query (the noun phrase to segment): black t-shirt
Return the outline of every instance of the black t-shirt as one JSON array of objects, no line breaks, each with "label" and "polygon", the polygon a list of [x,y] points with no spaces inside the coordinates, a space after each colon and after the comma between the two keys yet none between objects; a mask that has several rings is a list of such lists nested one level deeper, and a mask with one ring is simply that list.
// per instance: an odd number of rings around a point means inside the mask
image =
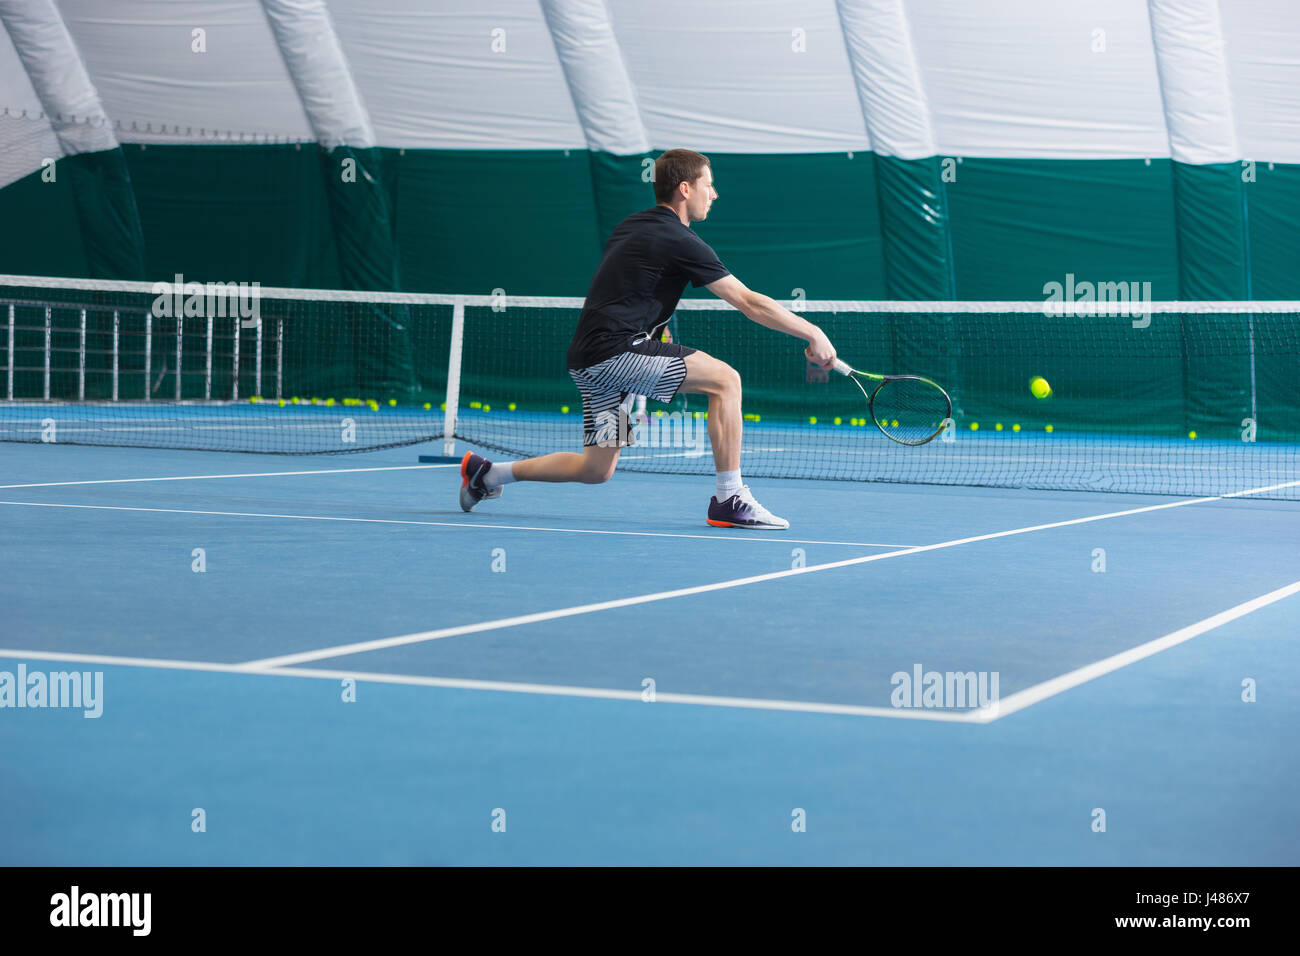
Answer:
[{"label": "black t-shirt", "polygon": [[606,245],[601,262],[590,285],[577,328],[567,354],[567,366],[574,369],[587,368],[627,349],[638,335],[648,334],[669,320],[688,281],[698,288],[730,274],[711,248],[667,207],[658,206],[631,215],[616,227]]}]

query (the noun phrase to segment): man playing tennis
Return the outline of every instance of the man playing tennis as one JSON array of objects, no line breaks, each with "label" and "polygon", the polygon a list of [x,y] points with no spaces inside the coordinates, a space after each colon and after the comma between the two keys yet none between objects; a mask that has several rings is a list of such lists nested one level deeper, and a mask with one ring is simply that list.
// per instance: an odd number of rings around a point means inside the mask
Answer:
[{"label": "man playing tennis", "polygon": [[708,430],[716,468],[717,493],[708,505],[707,522],[712,526],[753,529],[786,529],[790,523],[761,507],[741,478],[742,393],[740,376],[732,367],[706,353],[659,338],[688,283],[704,286],[758,324],[808,341],[805,356],[814,363],[829,368],[837,354],[823,331],[764,295],[751,291],[725,268],[712,249],[690,229],[690,222],[703,221],[717,195],[708,158],[691,150],[673,149],[658,157],[654,171],[655,207],[631,215],[614,229],[590,286],[567,357],[569,372],[583,397],[584,453],[561,452],[508,463],[494,462],[468,452],[461,463],[460,505],[468,513],[483,499],[499,497],[503,485],[516,481],[602,483],[613,476],[622,447],[632,443],[631,406],[639,394],[668,404],[678,391],[709,396]]}]

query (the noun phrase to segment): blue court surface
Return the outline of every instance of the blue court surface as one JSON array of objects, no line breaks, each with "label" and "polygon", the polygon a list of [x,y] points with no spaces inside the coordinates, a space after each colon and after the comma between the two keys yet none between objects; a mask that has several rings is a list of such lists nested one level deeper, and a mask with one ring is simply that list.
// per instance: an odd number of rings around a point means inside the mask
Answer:
[{"label": "blue court surface", "polygon": [[[0,701],[0,760],[1,863],[58,865],[449,864],[1295,865],[1300,862],[1300,757],[1300,502],[1206,498],[754,479],[757,498],[793,524],[786,533],[739,533],[705,525],[711,478],[620,473],[605,486],[516,484],[468,516],[456,506],[457,468],[415,464],[425,445],[352,455],[301,457],[5,443],[0,449]],[[32,674],[82,673],[94,701],[55,708],[54,676],[43,701],[30,695]],[[30,706],[14,706],[22,672]]]}]

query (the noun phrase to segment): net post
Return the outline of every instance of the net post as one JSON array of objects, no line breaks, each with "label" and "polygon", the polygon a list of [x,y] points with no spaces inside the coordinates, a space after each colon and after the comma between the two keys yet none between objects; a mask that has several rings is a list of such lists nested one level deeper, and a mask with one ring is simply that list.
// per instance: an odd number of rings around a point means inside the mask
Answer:
[{"label": "net post", "polygon": [[445,405],[444,430],[444,456],[453,456],[455,452],[455,432],[457,416],[464,328],[464,296],[458,296],[454,299],[448,370],[448,378]]},{"label": "net post", "polygon": [[1254,314],[1249,314],[1248,319],[1249,347],[1250,397],[1250,418],[1258,429],[1257,404],[1256,368],[1254,325]]},{"label": "net post", "polygon": [[182,380],[181,376],[182,362],[183,320],[183,315],[177,317],[176,361],[176,376],[175,399],[178,403],[182,398]]},{"label": "net post", "polygon": [[145,314],[145,350],[144,373],[144,400],[151,400],[151,383],[152,373],[151,366],[152,344],[152,311]]},{"label": "net post", "polygon": [[87,313],[84,307],[80,312],[79,360],[78,377],[78,399],[84,401],[85,397],[86,346],[87,324]]},{"label": "net post", "polygon": [[277,401],[282,400],[282,357],[283,335],[283,317],[277,319],[276,356],[276,397]]},{"label": "net post", "polygon": [[206,352],[205,363],[205,379],[204,396],[205,400],[211,400],[213,349],[214,317],[209,309],[209,314],[207,318],[205,348]]},{"label": "net post", "polygon": [[256,318],[255,333],[255,388],[254,395],[258,396],[262,396],[262,365],[263,343],[263,329],[260,316]]},{"label": "net post", "polygon": [[8,308],[7,391],[7,400],[13,400],[14,394],[14,372],[15,312],[15,305],[11,303]]},{"label": "net post", "polygon": [[44,358],[43,399],[47,401],[50,399],[51,357],[52,329],[51,307],[47,305],[44,310],[45,323]]},{"label": "net post", "polygon": [[113,310],[112,375],[112,401],[119,401],[119,354],[120,332],[120,319],[118,310]]},{"label": "net post", "polygon": [[237,313],[234,322],[233,363],[233,387],[231,401],[238,401],[239,389],[240,347],[240,335],[241,331],[240,320]]}]

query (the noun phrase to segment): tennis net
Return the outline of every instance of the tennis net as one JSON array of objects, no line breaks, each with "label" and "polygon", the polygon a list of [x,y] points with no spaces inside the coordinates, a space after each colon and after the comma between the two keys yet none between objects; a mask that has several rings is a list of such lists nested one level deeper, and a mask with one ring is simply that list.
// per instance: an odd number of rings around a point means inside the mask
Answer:
[{"label": "tennis net", "polygon": [[[823,328],[847,362],[866,371],[925,375],[943,384],[953,399],[952,419],[938,439],[920,448],[895,445],[874,428],[858,389],[805,361],[801,343],[753,324],[716,299],[684,299],[669,327],[675,340],[707,351],[737,367],[744,382],[743,470],[747,477],[788,477],[1196,495],[1239,494],[1300,499],[1300,302],[1049,303],[1037,302],[794,302],[803,315]],[[458,440],[511,458],[579,448],[582,406],[563,362],[581,299],[216,288],[178,282],[158,284],[0,277],[0,365],[7,388],[0,412],[0,439],[284,453],[337,453],[435,441],[450,456]],[[635,471],[712,473],[705,398],[681,394],[670,406],[651,402],[619,467]],[[1050,382],[1051,395],[1037,399],[1029,388],[1035,376]]]}]

